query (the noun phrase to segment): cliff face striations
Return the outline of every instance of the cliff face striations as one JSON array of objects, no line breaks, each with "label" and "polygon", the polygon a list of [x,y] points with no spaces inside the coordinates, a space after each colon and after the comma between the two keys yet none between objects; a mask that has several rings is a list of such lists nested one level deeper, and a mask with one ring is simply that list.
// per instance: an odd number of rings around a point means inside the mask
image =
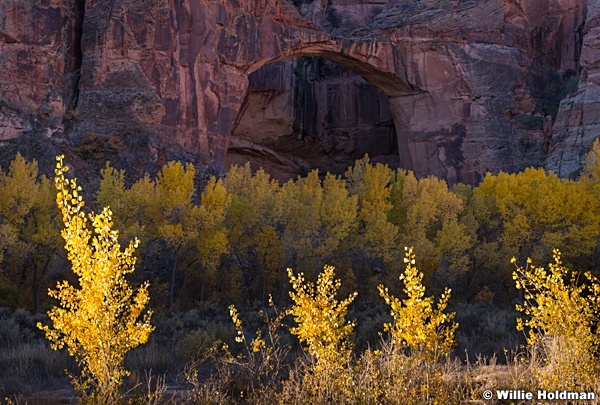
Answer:
[{"label": "cliff face striations", "polygon": [[64,1],[3,0],[0,4],[0,142],[17,138],[24,132],[36,129],[49,136],[53,130],[64,130],[62,122],[68,109],[74,107],[76,102],[76,87],[81,60],[81,50],[79,44],[83,15],[83,1]]},{"label": "cliff face striations", "polygon": [[580,66],[578,73],[579,80],[576,89],[561,101],[556,121],[552,129],[552,142],[547,161],[547,168],[564,177],[572,177],[576,175],[583,165],[586,153],[595,139],[600,135],[600,2],[589,2],[586,22],[580,34],[583,38],[583,45],[579,60]]},{"label": "cliff face striations", "polygon": [[144,137],[144,143],[126,142],[127,148],[142,148],[155,160],[157,149],[180,148],[216,167],[250,158],[289,176],[318,164],[335,169],[366,152],[381,160],[415,170],[419,176],[434,174],[452,181],[477,182],[486,171],[517,171],[529,165],[570,166],[562,174],[571,175],[581,166],[578,157],[598,134],[596,121],[599,99],[595,92],[598,73],[598,6],[583,0],[490,0],[350,1],[212,0],[89,0],[85,1],[31,0],[0,3],[0,119],[0,140],[6,143],[26,135],[42,135],[75,145],[93,138]]}]

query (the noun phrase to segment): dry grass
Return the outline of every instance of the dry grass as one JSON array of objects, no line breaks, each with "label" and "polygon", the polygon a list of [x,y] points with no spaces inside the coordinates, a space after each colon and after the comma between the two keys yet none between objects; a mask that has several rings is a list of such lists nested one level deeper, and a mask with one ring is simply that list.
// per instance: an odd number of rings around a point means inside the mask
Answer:
[{"label": "dry grass", "polygon": [[[123,396],[124,403],[156,405],[163,404],[328,404],[499,404],[508,402],[495,399],[483,400],[482,393],[486,390],[508,389],[535,392],[540,388],[539,369],[548,366],[533,350],[507,354],[507,364],[498,364],[497,358],[479,359],[472,363],[466,363],[456,359],[448,358],[436,363],[409,357],[385,347],[378,351],[366,350],[357,358],[351,360],[339,370],[315,374],[310,359],[303,355],[274,374],[264,375],[268,367],[263,358],[246,359],[221,352],[212,352],[202,360],[189,364],[178,380],[168,380],[162,375],[143,372],[143,364],[154,365],[163,363],[165,350],[158,347],[150,347],[145,351],[138,351],[139,359],[131,362],[137,364],[136,380]],[[53,351],[43,344],[27,344],[0,350],[0,393],[2,397],[10,397],[15,404],[44,404],[75,403],[75,393],[70,389],[68,380],[64,375],[64,369],[72,366],[72,362],[66,353]],[[587,389],[600,393],[600,378],[597,378],[594,386]],[[599,404],[597,399],[585,404]],[[259,374],[261,379],[252,381]]]},{"label": "dry grass", "polygon": [[74,370],[76,365],[66,352],[51,350],[45,342],[36,342],[7,347],[0,350],[0,389],[4,389],[7,394],[32,392],[38,390],[42,383],[46,390],[58,387],[69,381],[65,375],[65,369]]}]

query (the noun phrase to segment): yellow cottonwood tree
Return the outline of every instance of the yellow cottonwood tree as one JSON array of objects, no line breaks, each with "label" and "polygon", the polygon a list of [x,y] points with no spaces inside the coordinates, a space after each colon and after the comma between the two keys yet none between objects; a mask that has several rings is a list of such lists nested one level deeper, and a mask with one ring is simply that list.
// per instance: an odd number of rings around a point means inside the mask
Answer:
[{"label": "yellow cottonwood tree", "polygon": [[264,226],[255,237],[256,243],[256,254],[259,266],[259,277],[255,281],[253,286],[257,296],[259,297],[263,305],[267,305],[267,295],[271,295],[277,287],[281,286],[282,273],[281,270],[284,267],[285,257],[281,241],[278,236],[276,229],[272,226]]},{"label": "yellow cottonwood tree", "polygon": [[307,344],[309,354],[316,360],[318,369],[322,370],[330,366],[344,364],[350,354],[350,344],[346,339],[353,331],[355,323],[346,321],[346,316],[349,306],[358,294],[354,292],[349,297],[341,301],[336,300],[336,294],[341,285],[341,280],[336,280],[333,266],[325,266],[323,271],[318,276],[316,285],[305,280],[304,273],[299,273],[296,277],[291,269],[287,269],[289,280],[293,290],[289,293],[294,303],[289,311],[299,326],[290,329],[291,333],[297,336],[300,342]]},{"label": "yellow cottonwood tree", "polygon": [[[217,180],[213,175],[201,195],[201,205],[193,208],[191,220],[197,230],[196,245],[198,253],[198,259],[202,272],[202,285],[201,300],[203,300],[206,286],[213,287],[217,285],[218,269],[222,256],[229,250],[228,232],[225,226],[225,219],[231,200],[231,196],[224,187],[221,179]],[[230,276],[224,278],[228,285],[221,295],[227,295],[236,287]]]},{"label": "yellow cottonwood tree", "polygon": [[400,238],[400,244],[406,246],[414,246],[414,250],[417,256],[422,257],[420,268],[424,273],[426,281],[433,282],[434,287],[438,284],[436,279],[441,277],[444,283],[452,282],[467,270],[469,266],[469,262],[466,252],[472,245],[475,235],[469,233],[468,229],[458,221],[463,208],[463,200],[449,190],[445,181],[434,177],[419,179],[410,171],[405,177],[403,185],[401,200],[406,210],[406,218]]},{"label": "yellow cottonwood tree", "polygon": [[[543,363],[533,368],[541,388],[550,389],[583,390],[593,388],[597,379],[597,351],[600,344],[600,336],[597,331],[598,313],[600,309],[600,281],[589,272],[584,273],[583,284],[577,272],[569,273],[562,263],[560,251],[553,250],[554,263],[550,263],[548,270],[532,264],[532,260],[528,259],[526,268],[518,266],[513,275],[517,288],[524,291],[525,302],[516,306],[517,310],[523,313],[527,318],[517,318],[517,330],[528,329],[527,341],[530,347],[535,348],[542,357]],[[510,261],[516,264],[516,257]]]},{"label": "yellow cottonwood tree", "polygon": [[[28,215],[35,204],[37,196],[37,190],[36,179],[38,175],[38,166],[36,161],[29,163],[18,153],[10,165],[7,174],[0,170],[0,265],[6,252],[11,252],[18,255],[24,255],[28,249],[27,245],[23,243],[22,238],[19,238],[19,234],[23,227],[25,222],[25,217]],[[11,279],[15,275],[3,274],[7,278]]]},{"label": "yellow cottonwood tree", "polygon": [[59,301],[59,306],[53,307],[48,313],[53,327],[38,323],[38,327],[43,330],[53,349],[60,349],[66,346],[70,355],[74,356],[81,368],[83,382],[72,377],[73,384],[86,395],[90,393],[89,402],[102,404],[115,403],[119,398],[118,389],[124,376],[129,374],[123,367],[124,356],[129,350],[146,342],[154,328],[150,323],[151,311],[142,315],[149,300],[148,283],[144,283],[135,292],[124,277],[134,271],[135,259],[133,254],[138,244],[137,238],[123,252],[118,242],[118,231],[112,229],[111,210],[107,207],[99,214],[86,215],[83,210],[85,204],[75,180],[68,180],[63,176],[68,169],[59,156],[57,160],[54,182],[58,192],[56,200],[61,211],[64,227],[62,234],[72,270],[78,277],[79,289],[65,281],[58,283],[56,289],[49,291],[49,295]]},{"label": "yellow cottonwood tree", "polygon": [[487,223],[491,227],[500,223],[502,233],[499,239],[504,245],[512,247],[514,252],[538,261],[549,257],[553,248],[558,246],[568,258],[592,253],[597,243],[597,238],[600,233],[600,220],[595,208],[596,204],[594,194],[582,183],[558,178],[553,172],[547,173],[542,169],[527,168],[522,172],[515,174],[500,173],[496,176],[488,174],[480,185],[474,191],[475,196],[483,200],[486,206],[484,210],[490,213],[482,222]]},{"label": "yellow cottonwood tree", "polygon": [[100,182],[99,189],[95,195],[97,203],[101,206],[110,206],[115,212],[112,218],[122,231],[128,213],[125,204],[126,197],[125,178],[125,170],[119,170],[111,166],[109,162],[106,162],[106,166],[102,169],[100,171],[102,177]]},{"label": "yellow cottonwood tree", "polygon": [[231,197],[231,203],[228,207],[225,223],[229,231],[229,239],[231,247],[231,259],[243,274],[246,287],[252,296],[261,298],[263,304],[267,305],[266,297],[269,293],[274,294],[277,287],[282,285],[284,273],[280,270],[285,267],[285,258],[280,236],[276,230],[278,216],[275,207],[280,186],[276,180],[270,179],[269,175],[261,169],[253,173],[248,162],[245,166],[239,167],[235,165],[230,168],[224,181],[224,185]]},{"label": "yellow cottonwood tree", "polygon": [[349,235],[356,217],[357,198],[349,195],[345,187],[345,181],[333,175],[328,173],[322,182],[319,178],[318,170],[313,170],[304,178],[300,178],[295,181],[291,180],[284,184],[279,194],[277,209],[281,216],[281,224],[284,229],[282,239],[283,247],[288,259],[288,262],[304,269],[313,269],[316,262],[329,261],[339,247],[342,240]]},{"label": "yellow cottonwood tree", "polygon": [[163,166],[155,181],[154,196],[150,203],[148,214],[153,222],[153,230],[160,239],[166,242],[171,264],[171,272],[169,294],[169,307],[174,306],[176,283],[180,265],[187,255],[198,235],[198,231],[194,219],[194,211],[198,209],[192,200],[196,192],[194,181],[196,170],[190,162],[184,165],[179,162],[172,161]]},{"label": "yellow cottonwood tree", "polygon": [[310,359],[302,384],[302,391],[306,393],[305,401],[309,403],[340,403],[334,399],[340,397],[342,392],[348,392],[352,382],[352,377],[347,366],[351,355],[351,344],[347,339],[355,327],[355,322],[349,322],[346,317],[349,306],[357,296],[356,291],[346,298],[340,301],[336,300],[336,295],[341,285],[341,281],[335,279],[334,268],[330,266],[325,266],[323,271],[318,276],[316,284],[306,281],[302,272],[295,276],[290,268],[287,274],[293,290],[289,293],[294,305],[286,312],[294,317],[297,327],[290,328],[290,332],[298,337],[301,343],[306,344]]},{"label": "yellow cottonwood tree", "polygon": [[389,264],[394,257],[398,227],[388,220],[388,215],[393,207],[390,197],[391,193],[391,182],[394,174],[388,166],[380,164],[371,165],[368,155],[356,161],[354,166],[346,171],[349,193],[358,197],[358,211],[357,218],[358,226],[356,234],[358,249],[366,259],[378,258]]},{"label": "yellow cottonwood tree", "polygon": [[156,197],[155,184],[147,173],[128,188],[125,185],[125,171],[116,169],[107,162],[105,167],[101,171],[101,178],[99,189],[95,194],[97,206],[101,207],[110,206],[113,213],[112,219],[115,227],[120,230],[120,242],[128,241],[137,237],[145,241],[143,247],[138,250],[138,265],[148,254],[149,248],[152,244],[153,239],[157,238],[158,232],[151,225],[156,225],[152,220],[149,210]]},{"label": "yellow cottonwood tree", "polygon": [[423,273],[419,272],[415,265],[415,256],[411,248],[407,250],[404,260],[407,269],[400,277],[404,284],[404,292],[407,296],[405,300],[400,300],[389,293],[388,289],[382,285],[378,287],[380,294],[391,308],[391,312],[394,322],[384,324],[385,332],[390,332],[392,345],[395,349],[402,350],[406,349],[410,350],[411,354],[431,361],[437,361],[440,357],[448,355],[454,343],[454,334],[459,324],[452,322],[455,313],[444,313],[450,297],[450,290],[446,289],[439,300],[435,308],[433,304],[434,297],[425,297],[425,288],[422,284]]}]

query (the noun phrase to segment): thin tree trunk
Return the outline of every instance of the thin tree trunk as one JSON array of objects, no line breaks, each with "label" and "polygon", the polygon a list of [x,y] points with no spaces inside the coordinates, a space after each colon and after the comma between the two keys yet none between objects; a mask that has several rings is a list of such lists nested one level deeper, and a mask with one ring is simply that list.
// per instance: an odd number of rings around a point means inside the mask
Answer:
[{"label": "thin tree trunk", "polygon": [[262,292],[262,298],[261,296],[262,305],[263,307],[267,306],[265,305],[266,291],[266,276],[267,275],[263,274]]},{"label": "thin tree trunk", "polygon": [[36,315],[39,311],[39,282],[37,272],[37,265],[34,261],[33,263],[33,272],[32,289],[34,309],[33,311]]},{"label": "thin tree trunk", "polygon": [[39,291],[41,282],[40,279],[48,272],[48,268],[50,264],[52,257],[53,256],[49,255],[43,267],[43,271],[38,276],[37,270],[37,266],[38,265],[34,264],[33,287],[32,285],[33,293],[34,313],[38,313],[40,309],[40,295]]},{"label": "thin tree trunk", "polygon": [[171,278],[171,282],[169,294],[169,309],[171,310],[173,309],[175,284],[177,265],[178,249],[176,249],[174,254],[173,261]]}]

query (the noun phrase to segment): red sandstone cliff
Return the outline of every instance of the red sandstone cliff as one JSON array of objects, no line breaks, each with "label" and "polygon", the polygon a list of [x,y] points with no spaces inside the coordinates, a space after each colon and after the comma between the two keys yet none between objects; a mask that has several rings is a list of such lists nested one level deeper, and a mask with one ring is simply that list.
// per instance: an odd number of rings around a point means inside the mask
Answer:
[{"label": "red sandstone cliff", "polygon": [[[585,99],[585,111],[593,111],[600,102],[593,95],[597,63],[597,5],[578,0],[432,0],[384,2],[334,0],[328,3],[306,0],[293,4],[284,0],[233,1],[91,0],[76,2],[61,0],[3,1],[0,8],[0,141],[9,142],[27,134],[48,135],[76,146],[93,136],[131,137],[141,133],[146,141],[127,145],[156,160],[157,149],[182,148],[220,168],[229,147],[243,157],[246,151],[283,167],[301,167],[307,162],[295,153],[309,143],[308,155],[320,150],[335,162],[369,151],[385,155],[397,150],[399,164],[422,175],[436,174],[453,181],[476,182],[487,170],[519,170],[528,165],[544,165],[552,141],[551,163],[559,150],[572,151],[562,128],[571,133],[582,125],[571,117],[568,101],[563,101],[555,124],[559,101],[565,98],[571,86],[579,85],[575,99]],[[583,151],[597,134],[597,128],[585,121],[585,137],[577,146]],[[322,62],[298,57],[321,57],[331,62]],[[288,138],[277,138],[279,128]],[[246,97],[251,73],[251,92]]]},{"label": "red sandstone cliff", "polygon": [[583,165],[586,153],[595,139],[600,136],[600,2],[589,2],[586,22],[581,33],[583,37],[583,46],[579,60],[580,68],[578,72],[579,82],[575,91],[566,98],[561,101],[556,121],[552,130],[552,144],[547,160],[547,167],[563,177],[572,177],[576,175]]},{"label": "red sandstone cliff", "polygon": [[55,130],[64,130],[62,123],[67,109],[74,107],[76,82],[80,63],[81,52],[78,39],[81,30],[83,1],[45,1],[3,0],[0,4],[0,141],[17,138],[24,132],[36,129],[48,135]]}]

